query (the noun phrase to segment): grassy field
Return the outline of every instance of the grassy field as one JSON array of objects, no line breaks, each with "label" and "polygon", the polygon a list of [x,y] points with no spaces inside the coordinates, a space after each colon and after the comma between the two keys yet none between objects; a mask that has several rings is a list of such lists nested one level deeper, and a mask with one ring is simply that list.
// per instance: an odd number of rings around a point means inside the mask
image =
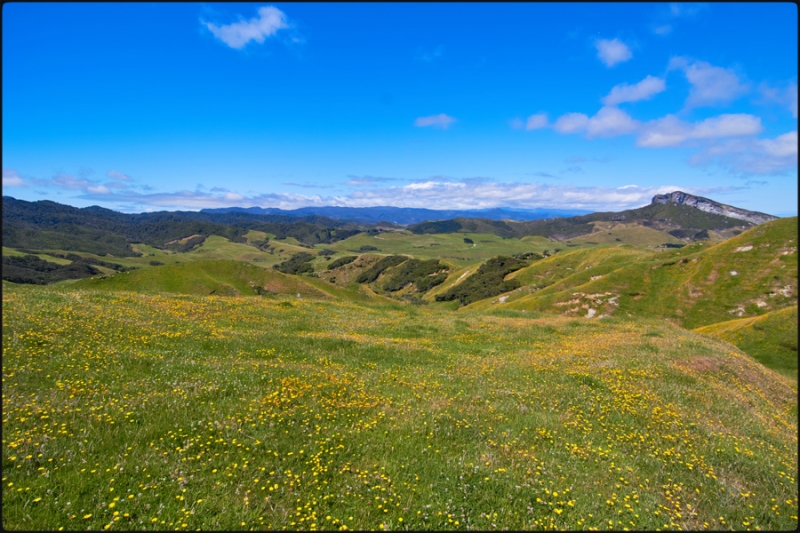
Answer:
[{"label": "grassy field", "polygon": [[775,311],[760,316],[733,320],[714,324],[696,329],[696,332],[716,337],[731,343],[747,353],[763,364],[783,374],[797,379],[798,367],[797,339],[798,309],[796,305]]},{"label": "grassy field", "polygon": [[623,314],[627,316],[662,316],[688,328],[694,328],[741,317],[760,315],[797,304],[797,217],[792,217],[763,224],[719,244],[695,243],[676,250],[653,252],[634,247],[586,247],[563,251],[513,274],[524,285],[501,302],[497,299],[472,304],[477,308],[503,307],[564,313],[580,316]]},{"label": "grassy field", "polygon": [[[440,259],[459,268],[485,261],[498,255],[509,255],[532,251],[541,253],[545,249],[552,250],[560,245],[542,238],[508,239],[489,234],[462,233],[452,234],[433,234],[417,235],[403,230],[403,232],[385,232],[378,235],[359,234],[326,247],[341,252],[345,255],[357,252],[361,246],[373,246],[378,249],[372,253],[389,254],[404,254],[420,259]],[[472,240],[472,244],[463,242],[465,238]]]},{"label": "grassy field", "polygon": [[425,306],[269,297],[173,295],[3,284],[3,528],[32,530],[349,529],[754,529],[793,530],[798,526],[797,385],[721,341],[678,328],[662,320],[610,318],[600,322],[519,311],[445,312]]},{"label": "grassy field", "polygon": [[639,224],[626,224],[618,222],[593,222],[595,231],[589,234],[569,239],[568,243],[583,244],[589,243],[602,244],[629,244],[642,247],[652,247],[661,246],[666,243],[676,244],[685,242],[672,236],[665,232],[643,226]]}]

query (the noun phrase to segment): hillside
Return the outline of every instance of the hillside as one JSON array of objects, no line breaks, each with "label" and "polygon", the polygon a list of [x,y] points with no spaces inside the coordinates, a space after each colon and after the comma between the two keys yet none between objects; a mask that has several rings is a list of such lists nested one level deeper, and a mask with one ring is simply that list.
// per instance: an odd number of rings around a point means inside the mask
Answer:
[{"label": "hillside", "polygon": [[127,272],[108,277],[81,280],[73,283],[72,287],[76,289],[97,289],[107,291],[132,291],[146,293],[167,293],[234,296],[243,295],[298,295],[303,298],[329,298],[328,294],[302,281],[300,277],[287,275],[239,261],[227,260],[209,260],[182,264],[167,265],[131,272]]},{"label": "hillside", "polygon": [[798,309],[796,305],[782,309],[773,311],[760,316],[730,320],[694,329],[695,332],[721,339],[734,345],[766,366],[791,377],[797,377],[798,367]]},{"label": "hillside", "polygon": [[730,529],[793,530],[797,523],[797,385],[754,361],[730,345],[659,320],[610,318],[602,322],[511,311],[442,313],[440,309],[385,303],[361,305],[331,300],[156,294],[3,284],[3,527],[9,530],[156,529],[441,529]]},{"label": "hillside", "polygon": [[27,202],[3,195],[3,246],[15,248],[49,249],[87,252],[99,255],[111,254],[118,257],[136,256],[131,244],[141,243],[163,249],[176,242],[191,236],[197,236],[196,244],[202,243],[202,239],[214,235],[238,242],[245,242],[244,235],[253,230],[269,233],[280,239],[292,237],[308,245],[333,242],[349,237],[365,229],[357,224],[338,221],[315,215],[301,218],[275,215],[257,215],[246,213],[160,212],[156,213],[124,214],[95,206],[81,209],[49,201]]},{"label": "hillside", "polygon": [[769,311],[797,305],[797,217],[791,217],[762,224],[728,240],[712,245],[698,243],[673,251],[654,252],[626,247],[585,248],[563,251],[512,275],[525,285],[502,301],[483,301],[476,305],[481,308],[500,306],[512,309],[528,309],[578,316],[596,316],[621,314],[625,316],[657,316],[670,319],[689,329],[740,317],[761,315]]},{"label": "hillside", "polygon": [[[619,212],[600,212],[579,216],[522,222],[457,218],[450,220],[420,223],[407,227],[414,233],[425,234],[467,232],[490,233],[503,237],[543,236],[559,242],[589,234],[597,230],[594,223],[601,222],[619,222],[629,225],[637,225],[651,228],[679,239],[692,241],[708,239],[711,232],[721,239],[729,237],[755,225],[755,223],[741,218],[764,221],[776,218],[760,213],[754,213],[676,191],[673,195],[676,201],[665,200],[658,194],[648,206]],[[687,197],[694,198],[695,202],[678,203],[678,199],[687,201]],[[737,219],[720,213],[734,214]],[[702,205],[705,209],[699,209],[696,205]]]}]

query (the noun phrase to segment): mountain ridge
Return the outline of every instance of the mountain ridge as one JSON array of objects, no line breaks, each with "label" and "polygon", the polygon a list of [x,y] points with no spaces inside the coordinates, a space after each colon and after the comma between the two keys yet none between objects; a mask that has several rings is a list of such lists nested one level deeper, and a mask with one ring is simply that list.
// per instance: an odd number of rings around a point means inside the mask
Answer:
[{"label": "mountain ridge", "polygon": [[200,213],[217,213],[242,212],[259,215],[276,215],[298,217],[313,215],[323,216],[336,220],[347,220],[356,222],[378,224],[384,222],[405,226],[422,222],[458,218],[483,218],[491,220],[533,220],[553,218],[562,218],[592,213],[587,210],[546,208],[518,209],[507,207],[499,207],[483,209],[457,209],[443,210],[387,206],[357,207],[331,206],[310,206],[291,210],[284,210],[279,208],[241,207],[214,208],[202,209]]},{"label": "mountain ridge", "polygon": [[778,217],[759,212],[746,210],[711,200],[707,198],[696,196],[680,191],[675,191],[671,193],[653,196],[652,203],[662,204],[673,203],[679,205],[686,205],[710,213],[717,214],[731,218],[743,220],[756,224],[760,224],[768,221],[777,219]]}]

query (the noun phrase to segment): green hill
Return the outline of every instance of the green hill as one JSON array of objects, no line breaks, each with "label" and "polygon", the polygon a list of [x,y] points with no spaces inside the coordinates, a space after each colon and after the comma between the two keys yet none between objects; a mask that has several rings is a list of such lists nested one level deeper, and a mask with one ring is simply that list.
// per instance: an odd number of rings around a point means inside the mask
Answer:
[{"label": "green hill", "polygon": [[[450,313],[421,305],[363,305],[331,300],[158,294],[65,287],[3,285],[3,527],[10,530],[249,529],[448,530],[452,529],[649,530],[796,529],[798,511],[797,384],[761,365],[728,344],[656,319],[615,318],[599,321],[508,311]],[[253,276],[250,265],[240,276],[228,261],[150,268],[148,275],[173,269],[172,285],[182,273],[197,280],[201,271],[232,286]],[[114,278],[134,278],[139,271]]]},{"label": "green hill", "polygon": [[709,232],[716,233],[718,238],[727,238],[745,229],[753,227],[753,223],[703,211],[693,207],[671,203],[666,204],[653,202],[649,206],[617,212],[599,212],[586,215],[564,218],[546,219],[522,222],[459,218],[448,220],[424,222],[408,226],[409,231],[419,234],[441,234],[471,232],[492,234],[507,238],[529,236],[540,236],[562,241],[587,235],[595,231],[597,222],[609,223],[623,222],[627,225],[639,225],[656,230],[673,237],[688,240],[703,240],[709,238]]},{"label": "green hill", "polygon": [[766,366],[788,376],[797,378],[798,366],[798,306],[794,306],[770,312],[761,316],[731,320],[697,328],[695,332],[719,338],[736,346]]},{"label": "green hill", "polygon": [[299,277],[287,275],[239,261],[229,260],[210,260],[161,266],[99,278],[86,279],[75,282],[71,287],[112,291],[120,290],[147,293],[158,293],[238,295],[275,294],[299,295],[304,298],[329,298],[330,296],[305,282]]},{"label": "green hill", "polygon": [[696,243],[677,250],[654,252],[633,248],[602,248],[565,251],[540,261],[512,275],[524,285],[501,302],[495,300],[473,304],[478,307],[502,306],[507,308],[546,311],[576,316],[595,316],[619,314],[626,316],[655,316],[670,319],[689,329],[744,316],[756,316],[797,304],[797,217],[772,221],[755,227],[735,237],[715,245]]}]

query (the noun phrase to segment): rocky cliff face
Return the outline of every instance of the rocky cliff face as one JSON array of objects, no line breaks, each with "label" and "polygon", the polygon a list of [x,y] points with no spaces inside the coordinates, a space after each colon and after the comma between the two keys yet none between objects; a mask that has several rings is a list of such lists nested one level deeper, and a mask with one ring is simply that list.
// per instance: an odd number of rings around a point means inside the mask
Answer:
[{"label": "rocky cliff face", "polygon": [[668,194],[653,196],[652,203],[658,203],[662,204],[673,203],[693,207],[702,211],[750,222],[754,224],[761,224],[777,218],[777,217],[762,213],[750,211],[723,204],[701,197],[694,196],[680,191],[676,191]]}]

